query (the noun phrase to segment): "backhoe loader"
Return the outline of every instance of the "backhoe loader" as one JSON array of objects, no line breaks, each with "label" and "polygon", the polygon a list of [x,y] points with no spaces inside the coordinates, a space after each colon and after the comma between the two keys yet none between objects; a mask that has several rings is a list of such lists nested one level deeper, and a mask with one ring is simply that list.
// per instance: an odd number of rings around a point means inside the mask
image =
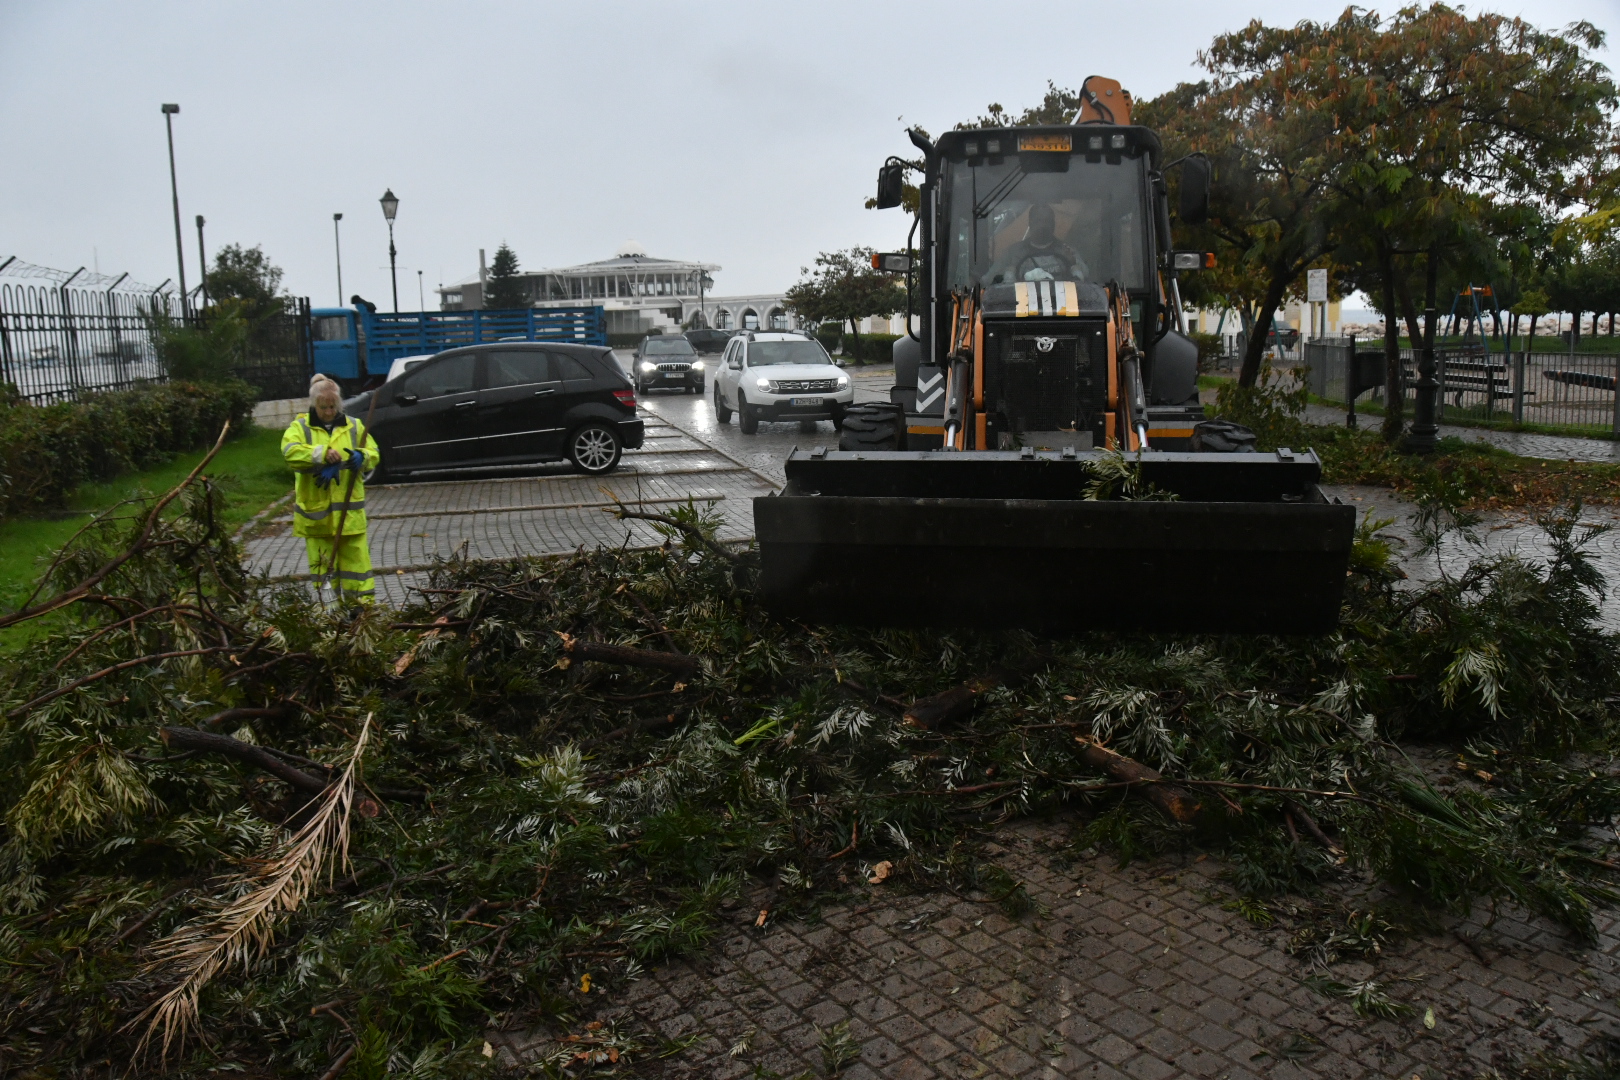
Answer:
[{"label": "backhoe loader", "polygon": [[1185,334],[1176,275],[1214,264],[1207,253],[1172,251],[1166,172],[1179,168],[1179,214],[1194,223],[1207,212],[1210,167],[1200,155],[1165,164],[1155,132],[1130,122],[1130,95],[1115,81],[1093,76],[1082,87],[1083,106],[1074,125],[950,131],[935,141],[910,131],[921,160],[890,159],[879,173],[878,207],[900,206],[906,171],[921,172],[914,248],[873,258],[878,268],[908,275],[908,335],[896,342],[896,380],[888,401],[848,409],[838,448],[795,449],[785,461],[787,487],[754,503],[763,599],[782,616],[832,623],[1221,632],[1322,633],[1336,625],[1356,513],[1320,492],[1321,465],[1313,451],[1223,452],[1198,400],[1196,346]]}]

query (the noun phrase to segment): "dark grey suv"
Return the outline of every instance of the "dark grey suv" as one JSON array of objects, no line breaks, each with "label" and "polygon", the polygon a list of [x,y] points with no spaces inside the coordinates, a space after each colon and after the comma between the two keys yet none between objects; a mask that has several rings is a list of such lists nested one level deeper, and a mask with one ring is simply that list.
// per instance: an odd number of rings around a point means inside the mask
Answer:
[{"label": "dark grey suv", "polygon": [[689,341],[685,337],[677,335],[649,335],[638,344],[631,364],[632,376],[639,391],[645,392],[658,388],[680,389],[693,394],[702,394],[705,384],[705,364]]},{"label": "dark grey suv", "polygon": [[643,422],[636,417],[635,391],[608,348],[548,343],[499,343],[446,351],[373,391],[344,402],[348,415],[365,418],[373,392],[379,395],[370,426],[382,454],[377,479],[450,469],[570,460],[579,471],[596,476],[614,470],[624,449],[640,448],[644,438]]}]

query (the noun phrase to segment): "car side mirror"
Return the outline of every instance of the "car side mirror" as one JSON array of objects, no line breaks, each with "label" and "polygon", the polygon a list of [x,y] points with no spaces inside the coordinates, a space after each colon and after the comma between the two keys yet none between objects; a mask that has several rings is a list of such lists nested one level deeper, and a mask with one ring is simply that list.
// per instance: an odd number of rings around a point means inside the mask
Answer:
[{"label": "car side mirror", "polygon": [[875,205],[877,209],[885,209],[900,206],[902,201],[904,166],[897,162],[883,165],[879,173]]},{"label": "car side mirror", "polygon": [[410,406],[414,405],[418,402],[419,398],[416,394],[405,393],[396,395],[394,399],[394,403],[405,406]]},{"label": "car side mirror", "polygon": [[1184,159],[1181,164],[1182,172],[1179,199],[1179,219],[1186,224],[1194,225],[1204,223],[1208,217],[1210,194],[1211,170],[1208,158],[1202,154],[1193,154]]}]

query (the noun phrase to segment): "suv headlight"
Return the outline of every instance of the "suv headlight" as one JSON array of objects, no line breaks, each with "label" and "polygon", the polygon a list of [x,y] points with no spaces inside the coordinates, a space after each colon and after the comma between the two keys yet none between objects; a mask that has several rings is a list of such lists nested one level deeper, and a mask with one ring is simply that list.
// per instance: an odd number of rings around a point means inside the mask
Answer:
[{"label": "suv headlight", "polygon": [[653,362],[643,360],[640,365],[640,370],[645,373],[656,371],[657,367]]},{"label": "suv headlight", "polygon": [[771,380],[761,377],[756,379],[756,387],[761,391],[770,392],[772,388]]},{"label": "suv headlight", "polygon": [[693,361],[690,366],[690,369],[694,371],[700,371],[704,370],[705,366],[704,362],[700,359]]},{"label": "suv headlight", "polygon": [[848,377],[841,375],[838,378],[836,384],[839,391],[848,389],[850,385],[850,381]]}]

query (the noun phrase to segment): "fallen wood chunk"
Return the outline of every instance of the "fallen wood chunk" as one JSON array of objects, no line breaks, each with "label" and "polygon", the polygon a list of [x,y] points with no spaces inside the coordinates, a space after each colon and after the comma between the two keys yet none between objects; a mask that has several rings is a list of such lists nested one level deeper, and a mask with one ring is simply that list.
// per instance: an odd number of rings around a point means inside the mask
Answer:
[{"label": "fallen wood chunk", "polygon": [[1094,738],[1088,735],[1077,735],[1076,740],[1081,744],[1083,760],[1089,765],[1106,772],[1117,781],[1142,785],[1133,789],[1135,793],[1153,804],[1174,821],[1180,824],[1191,824],[1203,809],[1201,803],[1193,793],[1183,788],[1164,782],[1159,772],[1104,747]]},{"label": "fallen wood chunk", "polygon": [[962,684],[937,694],[917,700],[904,710],[903,719],[909,725],[929,730],[937,728],[968,715],[981,695],[1002,683],[1002,677],[994,672],[972,678]]},{"label": "fallen wood chunk", "polygon": [[594,661],[603,663],[663,669],[691,677],[699,669],[699,660],[694,656],[585,641],[562,633],[563,648],[569,659]]}]

